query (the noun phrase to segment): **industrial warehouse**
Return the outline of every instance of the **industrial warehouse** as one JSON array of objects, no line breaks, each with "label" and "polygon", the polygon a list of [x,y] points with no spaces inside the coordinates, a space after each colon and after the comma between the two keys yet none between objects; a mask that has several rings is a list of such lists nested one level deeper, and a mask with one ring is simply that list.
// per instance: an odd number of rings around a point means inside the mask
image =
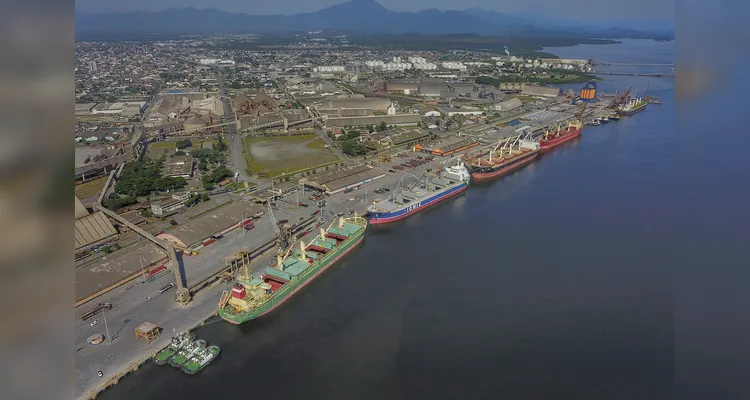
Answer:
[{"label": "industrial warehouse", "polygon": [[264,209],[247,201],[237,201],[221,207],[186,223],[175,227],[168,232],[157,235],[157,238],[170,242],[183,249],[189,248],[195,250],[214,239],[237,227],[237,223],[249,218],[254,214]]},{"label": "industrial warehouse", "polygon": [[478,141],[472,138],[460,138],[456,140],[447,140],[443,139],[425,143],[423,144],[417,144],[414,146],[414,150],[438,156],[449,156],[459,152],[463,151],[480,144]]},{"label": "industrial warehouse", "polygon": [[355,165],[346,167],[332,171],[327,171],[308,177],[300,179],[300,184],[312,189],[322,191],[329,195],[335,194],[341,192],[372,182],[385,176],[385,172],[381,169],[362,165]]}]

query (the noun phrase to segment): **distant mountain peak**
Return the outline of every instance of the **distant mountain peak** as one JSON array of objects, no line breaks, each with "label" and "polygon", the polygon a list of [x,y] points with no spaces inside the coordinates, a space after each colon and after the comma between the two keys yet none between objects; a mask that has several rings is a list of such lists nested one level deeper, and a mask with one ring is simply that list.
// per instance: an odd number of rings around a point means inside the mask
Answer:
[{"label": "distant mountain peak", "polygon": [[338,9],[343,10],[352,10],[372,12],[372,11],[379,12],[391,12],[375,0],[350,0],[345,2],[332,5],[324,10]]},{"label": "distant mountain peak", "polygon": [[[474,8],[458,11],[454,10],[442,11],[433,8],[416,12],[403,12],[391,11],[375,0],[350,0],[317,11],[290,15],[253,15],[242,13],[229,13],[213,8],[177,7],[157,12],[140,11],[127,13],[114,13],[92,14],[76,11],[76,32],[113,34],[132,33],[175,33],[180,34],[193,33],[276,33],[327,30],[373,33],[434,35],[457,34],[536,36],[542,35],[553,36],[560,34],[566,37],[601,37],[605,28],[575,29],[540,20],[531,20],[515,15]],[[610,28],[606,31],[608,37],[636,36],[637,31]],[[612,23],[607,26],[624,26]]]}]

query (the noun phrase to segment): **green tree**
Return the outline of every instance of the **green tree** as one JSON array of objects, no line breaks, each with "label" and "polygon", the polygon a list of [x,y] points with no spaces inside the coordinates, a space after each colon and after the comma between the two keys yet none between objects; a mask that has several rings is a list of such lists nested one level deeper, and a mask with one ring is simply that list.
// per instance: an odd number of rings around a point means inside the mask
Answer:
[{"label": "green tree", "polygon": [[364,147],[355,139],[350,139],[342,142],[342,151],[346,154],[353,156],[355,156],[366,153]]},{"label": "green tree", "polygon": [[182,149],[187,148],[192,146],[192,142],[188,139],[184,139],[176,142],[176,148],[178,149]]},{"label": "green tree", "polygon": [[127,196],[115,199],[109,198],[102,201],[103,204],[106,208],[114,211],[126,206],[137,203],[137,198],[134,196]]},{"label": "green tree", "polygon": [[218,135],[218,137],[216,145],[214,146],[214,150],[218,151],[219,152],[224,152],[227,148],[227,146],[220,135]]},{"label": "green tree", "polygon": [[379,126],[379,131],[383,131],[387,130],[387,125],[385,121],[382,121]]}]

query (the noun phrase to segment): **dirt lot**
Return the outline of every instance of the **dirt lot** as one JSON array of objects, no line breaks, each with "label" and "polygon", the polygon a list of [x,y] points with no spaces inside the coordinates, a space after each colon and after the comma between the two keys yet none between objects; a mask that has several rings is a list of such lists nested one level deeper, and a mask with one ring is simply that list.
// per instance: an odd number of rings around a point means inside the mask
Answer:
[{"label": "dirt lot", "polygon": [[293,136],[258,138],[243,138],[243,145],[245,149],[245,156],[252,171],[262,177],[274,177],[286,173],[291,173],[319,165],[337,161],[338,157],[327,150],[322,149],[324,145],[321,139],[314,135],[306,135],[302,136]]}]

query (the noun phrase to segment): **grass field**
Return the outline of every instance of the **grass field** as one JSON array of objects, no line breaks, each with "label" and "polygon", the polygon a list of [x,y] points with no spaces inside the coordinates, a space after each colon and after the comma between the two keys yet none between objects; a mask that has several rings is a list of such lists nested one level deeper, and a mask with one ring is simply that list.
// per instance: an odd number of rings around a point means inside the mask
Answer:
[{"label": "grass field", "polygon": [[[159,142],[149,143],[147,149],[147,157],[154,159],[159,158],[162,154],[167,153],[173,153],[176,149],[176,142],[172,141],[165,141]],[[201,143],[206,142],[213,142],[215,146],[215,144],[219,141],[215,140],[205,140],[197,141],[197,140],[192,142],[193,146],[181,150],[188,152],[202,148],[201,147]]]},{"label": "grass field", "polygon": [[314,135],[301,135],[299,136],[290,136],[254,138],[244,138],[243,143],[245,158],[252,173],[257,174],[261,177],[275,177],[287,173],[291,173],[319,165],[339,161],[338,157],[324,149],[325,143],[318,137]]},{"label": "grass field", "polygon": [[84,199],[98,195],[101,190],[104,186],[107,180],[107,176],[98,178],[75,186],[75,195],[80,199]]}]

